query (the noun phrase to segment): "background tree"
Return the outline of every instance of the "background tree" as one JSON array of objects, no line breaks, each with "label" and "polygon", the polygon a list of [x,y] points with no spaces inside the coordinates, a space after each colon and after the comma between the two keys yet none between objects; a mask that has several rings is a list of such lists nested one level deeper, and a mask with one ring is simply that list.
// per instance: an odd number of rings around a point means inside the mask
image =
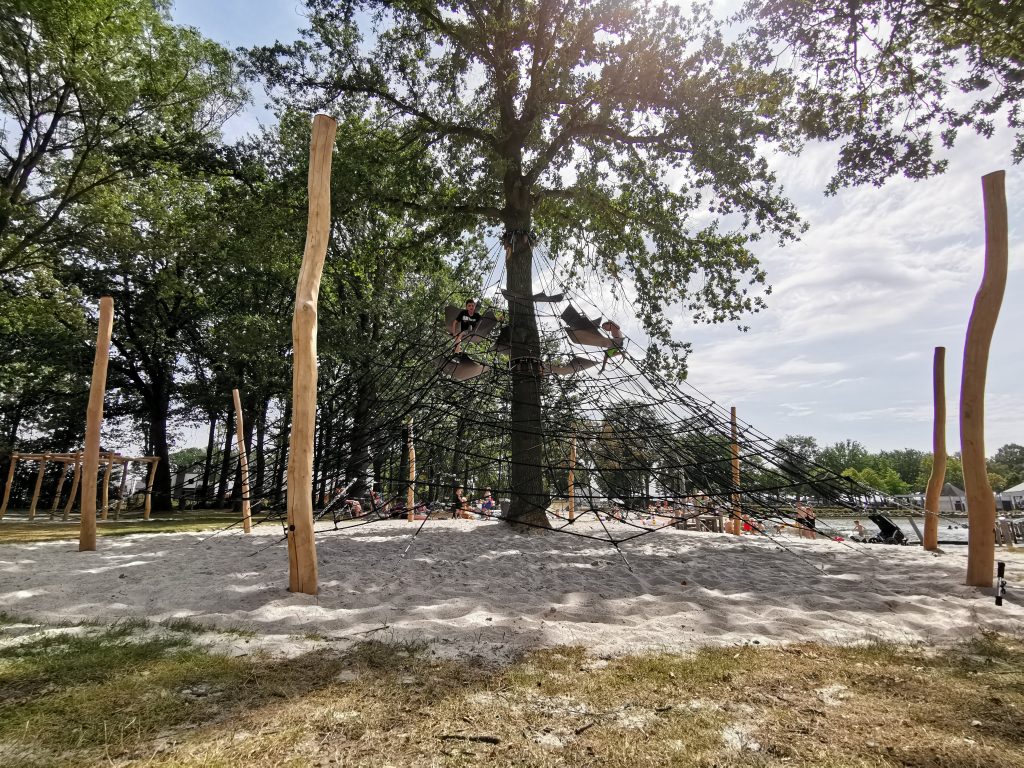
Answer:
[{"label": "background tree", "polygon": [[1003,488],[1014,486],[1024,481],[1024,446],[1014,443],[1010,443],[999,448],[988,463],[988,471],[1003,478]]},{"label": "background tree", "polygon": [[95,190],[122,178],[148,173],[154,163],[173,159],[191,167],[220,166],[216,141],[219,127],[246,100],[229,52],[190,29],[170,24],[166,4],[160,0],[0,0],[0,275],[13,273],[52,258],[54,247],[75,238],[75,230],[58,226],[69,208]]},{"label": "background tree", "polygon": [[749,0],[741,16],[752,38],[776,53],[778,71],[793,75],[794,133],[815,140],[840,142],[838,169],[827,188],[832,193],[842,186],[863,183],[879,184],[898,173],[917,180],[943,171],[947,161],[935,157],[937,149],[952,147],[960,130],[967,128],[990,137],[999,118],[1016,131],[1015,161],[1024,160],[1024,13],[1019,0],[813,0]]}]

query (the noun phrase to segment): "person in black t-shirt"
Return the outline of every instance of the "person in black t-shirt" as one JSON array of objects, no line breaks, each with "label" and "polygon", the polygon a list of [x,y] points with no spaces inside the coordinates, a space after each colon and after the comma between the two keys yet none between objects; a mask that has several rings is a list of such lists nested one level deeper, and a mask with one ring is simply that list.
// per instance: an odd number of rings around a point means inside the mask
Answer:
[{"label": "person in black t-shirt", "polygon": [[456,344],[455,353],[461,353],[461,340],[471,334],[481,319],[477,309],[476,303],[472,298],[466,301],[465,308],[458,316],[452,324],[451,332],[456,338]]}]

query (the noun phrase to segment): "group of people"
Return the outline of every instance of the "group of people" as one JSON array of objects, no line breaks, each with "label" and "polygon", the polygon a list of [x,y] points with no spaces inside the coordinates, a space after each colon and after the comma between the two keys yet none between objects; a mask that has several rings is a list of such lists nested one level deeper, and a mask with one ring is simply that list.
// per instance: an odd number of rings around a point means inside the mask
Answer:
[{"label": "group of people", "polygon": [[453,500],[451,511],[454,518],[469,519],[477,519],[477,514],[487,517],[492,516],[497,506],[490,488],[485,488],[482,497],[474,504],[465,494],[463,486],[457,486],[454,491]]},{"label": "group of people", "polygon": [[[451,323],[448,329],[455,339],[455,354],[462,354],[462,342],[472,335],[482,319],[478,309],[478,305],[474,298],[470,298],[465,302],[465,306]],[[619,325],[613,321],[607,320],[599,327],[607,333],[610,344],[605,350],[605,354],[601,369],[603,371],[609,360],[623,353],[626,341]]]}]

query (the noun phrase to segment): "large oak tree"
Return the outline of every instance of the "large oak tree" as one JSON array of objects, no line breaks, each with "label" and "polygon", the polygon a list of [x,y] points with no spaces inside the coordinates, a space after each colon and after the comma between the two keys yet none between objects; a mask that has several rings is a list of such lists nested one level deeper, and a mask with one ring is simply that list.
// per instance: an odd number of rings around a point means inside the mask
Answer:
[{"label": "large oak tree", "polygon": [[[664,307],[679,304],[697,321],[728,322],[759,306],[763,274],[747,247],[749,239],[767,231],[787,240],[799,227],[794,210],[782,196],[760,148],[785,141],[776,112],[788,79],[764,74],[751,49],[727,41],[707,12],[640,0],[455,0],[439,3],[416,0],[307,0],[310,26],[300,41],[250,51],[251,63],[286,100],[313,108],[367,112],[398,135],[401,147],[417,146],[433,159],[434,173],[422,177],[418,188],[397,195],[380,186],[370,191],[378,201],[442,215],[475,215],[482,224],[503,227],[507,250],[507,289],[520,297],[532,294],[533,229],[540,226],[551,256],[575,268],[589,267],[636,285],[638,311],[656,341],[649,354],[656,359],[672,346]],[[512,331],[511,519],[545,526],[538,327],[531,301],[512,300],[509,319]]]}]

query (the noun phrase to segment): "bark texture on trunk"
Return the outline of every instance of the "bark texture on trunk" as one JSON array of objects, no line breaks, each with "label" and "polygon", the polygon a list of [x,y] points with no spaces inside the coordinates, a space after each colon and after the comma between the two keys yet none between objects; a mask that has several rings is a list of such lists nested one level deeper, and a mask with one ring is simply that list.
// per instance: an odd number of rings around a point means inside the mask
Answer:
[{"label": "bark texture on trunk", "polygon": [[169,452],[167,432],[167,421],[170,404],[169,387],[153,387],[159,393],[150,403],[150,425],[149,438],[151,455],[159,457],[154,480],[152,499],[152,507],[154,511],[161,512],[171,511],[173,502],[172,495],[172,480],[170,472]]},{"label": "bark texture on trunk", "polygon": [[513,297],[509,299],[509,321],[511,332],[511,352],[510,361],[512,377],[510,485],[511,491],[511,505],[506,517],[511,522],[520,524],[523,529],[551,527],[546,512],[549,501],[543,478],[543,450],[544,438],[541,414],[540,345],[534,305],[527,297],[532,296],[532,244],[527,234],[529,221],[527,216],[519,220],[525,226],[511,227],[506,246],[507,287]]}]

